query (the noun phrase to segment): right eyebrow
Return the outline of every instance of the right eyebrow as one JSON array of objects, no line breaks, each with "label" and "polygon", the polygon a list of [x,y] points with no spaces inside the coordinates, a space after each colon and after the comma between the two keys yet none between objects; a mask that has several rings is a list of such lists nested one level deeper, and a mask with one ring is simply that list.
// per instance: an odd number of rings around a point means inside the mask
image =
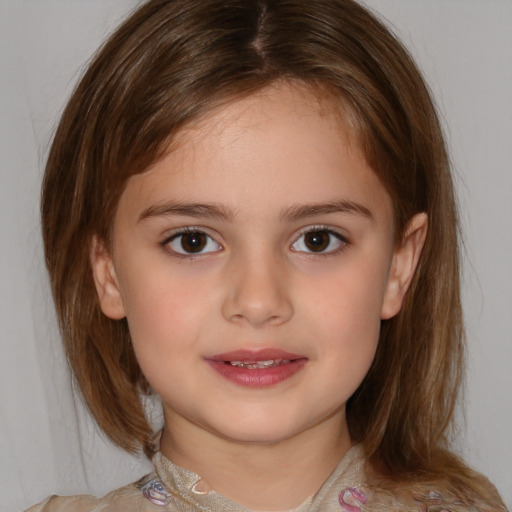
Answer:
[{"label": "right eyebrow", "polygon": [[373,214],[367,207],[362,204],[351,201],[343,200],[322,203],[304,204],[294,205],[285,209],[281,214],[281,218],[285,220],[298,220],[304,218],[313,217],[319,215],[342,213],[347,213],[356,215],[373,220]]},{"label": "right eyebrow", "polygon": [[233,212],[229,209],[221,205],[214,203],[193,203],[171,202],[163,202],[151,206],[143,211],[138,218],[138,222],[149,218],[163,216],[185,216],[199,218],[215,218],[226,221],[231,221],[233,218]]}]

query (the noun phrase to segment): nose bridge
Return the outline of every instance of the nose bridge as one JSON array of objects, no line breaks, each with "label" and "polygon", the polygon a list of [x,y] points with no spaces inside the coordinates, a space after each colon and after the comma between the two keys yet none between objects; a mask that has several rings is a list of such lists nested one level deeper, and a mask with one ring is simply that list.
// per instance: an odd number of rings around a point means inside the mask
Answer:
[{"label": "nose bridge", "polygon": [[226,270],[227,290],[223,305],[223,315],[228,321],[243,324],[248,324],[254,327],[260,327],[268,325],[278,325],[289,320],[293,314],[293,306],[289,292],[288,274],[284,260],[270,251],[259,250],[236,255]]}]

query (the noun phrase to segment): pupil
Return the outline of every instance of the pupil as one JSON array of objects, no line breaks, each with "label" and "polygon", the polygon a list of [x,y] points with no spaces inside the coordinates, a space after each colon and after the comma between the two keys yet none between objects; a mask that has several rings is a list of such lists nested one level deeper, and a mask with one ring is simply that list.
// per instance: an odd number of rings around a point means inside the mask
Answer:
[{"label": "pupil", "polygon": [[324,250],[328,247],[330,238],[328,232],[324,231],[317,231],[306,234],[305,241],[307,247],[312,251],[316,252],[320,252]]},{"label": "pupil", "polygon": [[181,241],[182,248],[187,252],[192,253],[196,253],[201,251],[205,247],[206,243],[206,236],[202,233],[188,233],[183,235]]}]

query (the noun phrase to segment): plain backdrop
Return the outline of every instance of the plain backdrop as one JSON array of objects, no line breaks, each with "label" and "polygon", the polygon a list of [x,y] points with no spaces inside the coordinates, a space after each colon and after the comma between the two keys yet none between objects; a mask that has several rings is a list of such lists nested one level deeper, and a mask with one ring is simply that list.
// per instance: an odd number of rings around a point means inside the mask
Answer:
[{"label": "plain backdrop", "polygon": [[[0,0],[0,181],[0,316],[0,511],[18,511],[50,494],[104,493],[141,476],[149,468],[146,461],[126,455],[106,442],[71,392],[70,381],[61,348],[43,262],[38,215],[39,188],[48,146],[60,112],[73,86],[94,50],[109,32],[137,2],[133,0]],[[464,302],[468,333],[469,359],[465,416],[460,414],[457,446],[472,465],[489,476],[497,486],[509,507],[512,503],[512,269],[512,0],[367,0],[367,4],[385,17],[418,61],[434,93],[444,121],[453,159],[465,235]]]}]

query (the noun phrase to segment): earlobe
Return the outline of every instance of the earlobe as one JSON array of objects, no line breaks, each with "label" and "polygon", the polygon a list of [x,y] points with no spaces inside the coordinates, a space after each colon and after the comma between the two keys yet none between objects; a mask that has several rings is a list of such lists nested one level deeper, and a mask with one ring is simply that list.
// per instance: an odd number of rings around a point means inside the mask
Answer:
[{"label": "earlobe", "polygon": [[103,242],[98,239],[95,235],[91,241],[90,256],[91,266],[95,285],[98,296],[101,309],[106,316],[112,319],[123,319],[126,315],[125,310],[113,261],[110,253],[106,248]]},{"label": "earlobe", "polygon": [[395,249],[386,287],[381,312],[381,319],[389,319],[396,315],[400,310],[406,293],[414,275],[425,240],[428,226],[428,218],[426,213],[420,213],[413,216],[409,222],[407,227],[401,245]]}]

